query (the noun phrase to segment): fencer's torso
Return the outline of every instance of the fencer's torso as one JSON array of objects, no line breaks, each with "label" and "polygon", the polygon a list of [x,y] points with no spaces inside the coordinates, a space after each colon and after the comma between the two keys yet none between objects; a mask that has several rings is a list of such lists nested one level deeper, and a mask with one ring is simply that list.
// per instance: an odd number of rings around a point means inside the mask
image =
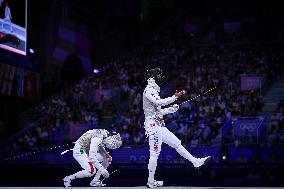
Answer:
[{"label": "fencer's torso", "polygon": [[149,79],[148,82],[148,84],[145,89],[143,93],[143,107],[145,118],[146,119],[153,119],[162,118],[158,110],[159,106],[156,105],[147,98],[145,94],[148,93],[154,96],[154,95],[158,97],[155,98],[159,98],[160,87],[157,85],[153,79]]},{"label": "fencer's torso", "polygon": [[150,125],[154,123],[153,122],[157,123],[160,126],[165,126],[164,120],[163,119],[163,115],[165,115],[169,113],[172,113],[176,111],[173,107],[166,108],[162,108],[160,107],[166,106],[172,103],[176,100],[177,100],[177,96],[175,95],[162,99],[159,97],[160,87],[155,83],[154,79],[150,78],[147,80],[148,84],[145,89],[143,93],[143,107],[145,118],[145,123],[144,121],[145,128],[151,126],[149,127],[153,127]]},{"label": "fencer's torso", "polygon": [[102,138],[102,139],[106,137],[107,137],[108,133],[108,131],[104,129],[92,129],[94,130],[90,130],[83,134],[76,142],[77,143],[82,147],[80,148],[84,148],[87,149],[91,146],[90,145],[92,138],[96,137],[98,138]]}]

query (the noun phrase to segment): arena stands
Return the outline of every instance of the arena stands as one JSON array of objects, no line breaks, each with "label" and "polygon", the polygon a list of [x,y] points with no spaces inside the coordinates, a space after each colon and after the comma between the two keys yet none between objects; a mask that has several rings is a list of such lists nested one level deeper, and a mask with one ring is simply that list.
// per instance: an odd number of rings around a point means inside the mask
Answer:
[{"label": "arena stands", "polygon": [[[26,126],[35,123],[41,123],[22,132],[19,141],[10,145],[33,149],[33,146],[52,145],[51,140],[46,140],[57,127],[68,127],[68,122],[76,121],[88,124],[92,123],[93,127],[110,128],[114,131],[119,132],[124,140],[124,146],[143,146],[146,140],[143,127],[144,117],[142,109],[142,92],[145,85],[144,76],[145,70],[152,67],[162,67],[167,73],[167,82],[162,88],[162,97],[171,94],[177,89],[186,89],[188,93],[184,99],[192,97],[212,87],[218,87],[211,95],[204,96],[182,106],[176,114],[166,116],[166,123],[171,130],[179,136],[183,143],[193,146],[221,145],[221,141],[215,139],[220,138],[222,126],[234,117],[256,117],[262,106],[262,99],[265,91],[255,90],[246,91],[241,89],[240,80],[240,74],[249,74],[264,75],[267,82],[275,80],[281,73],[281,64],[283,52],[279,46],[265,45],[260,46],[254,43],[232,43],[228,45],[224,43],[206,44],[190,44],[188,38],[192,38],[183,30],[167,30],[171,26],[165,25],[153,38],[154,44],[138,48],[104,66],[98,75],[90,75],[73,86],[67,88],[36,106],[22,116],[33,115],[31,121],[27,121]],[[114,98],[105,99],[104,95],[100,95],[98,100],[93,100],[97,90],[106,88],[119,91],[119,103],[116,103]],[[189,19],[198,20],[198,17],[184,18],[180,15],[172,18],[172,28],[183,28]],[[103,117],[111,118],[111,122],[103,122]],[[170,40],[165,46],[164,38]],[[242,40],[245,36],[237,36]],[[68,135],[68,128],[64,134]],[[68,137],[64,137],[68,143]],[[238,17],[243,19],[246,17]]]}]

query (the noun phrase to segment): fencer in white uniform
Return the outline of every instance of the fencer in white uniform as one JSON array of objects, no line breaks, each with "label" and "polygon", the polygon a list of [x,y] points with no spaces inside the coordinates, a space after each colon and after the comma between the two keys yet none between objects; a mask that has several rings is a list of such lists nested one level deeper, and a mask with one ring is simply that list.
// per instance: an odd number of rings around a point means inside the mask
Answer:
[{"label": "fencer in white uniform", "polygon": [[[67,176],[63,179],[65,187],[71,186],[71,181],[77,178],[91,177],[91,176],[95,175],[93,179],[90,184],[92,186],[104,186],[100,180],[101,175],[107,178],[109,177],[109,172],[108,174],[107,168],[111,162],[112,158],[105,149],[104,146],[110,149],[114,149],[119,148],[122,144],[121,138],[119,133],[111,135],[107,130],[101,129],[94,129],[88,131],[81,136],[75,143],[73,150],[73,156],[81,166],[84,170],[78,172],[69,176]],[[67,151],[63,152],[64,153]]]},{"label": "fencer in white uniform", "polygon": [[[13,31],[12,24],[12,18],[10,8],[8,5],[8,2],[6,2],[5,5],[5,16],[3,20],[5,22],[10,24],[10,31],[12,32]],[[3,28],[3,23],[2,26]]]},{"label": "fencer in white uniform", "polygon": [[185,91],[177,92],[172,96],[164,99],[161,99],[159,95],[160,89],[159,85],[164,79],[163,73],[160,68],[156,68],[147,71],[146,77],[148,84],[145,89],[143,93],[143,107],[145,118],[144,126],[145,128],[146,134],[149,139],[150,155],[148,166],[149,174],[148,178],[147,187],[152,188],[156,187],[163,186],[163,181],[156,181],[154,178],[157,165],[157,161],[161,150],[161,146],[163,142],[173,148],[183,157],[192,162],[194,167],[198,168],[207,162],[211,158],[209,156],[202,158],[196,158],[189,153],[181,144],[181,141],[170,131],[166,127],[163,119],[163,115],[176,112],[180,107],[176,104],[172,105],[166,108],[161,107],[169,105],[175,101],[181,96],[185,94]]}]

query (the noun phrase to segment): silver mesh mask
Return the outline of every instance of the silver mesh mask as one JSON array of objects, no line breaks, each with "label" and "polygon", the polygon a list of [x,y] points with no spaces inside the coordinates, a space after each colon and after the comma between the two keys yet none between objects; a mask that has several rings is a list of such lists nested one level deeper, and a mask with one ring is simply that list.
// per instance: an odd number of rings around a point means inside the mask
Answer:
[{"label": "silver mesh mask", "polygon": [[105,138],[103,141],[103,142],[107,148],[111,149],[115,149],[119,148],[122,144],[122,141],[119,133],[115,134],[114,134]]}]

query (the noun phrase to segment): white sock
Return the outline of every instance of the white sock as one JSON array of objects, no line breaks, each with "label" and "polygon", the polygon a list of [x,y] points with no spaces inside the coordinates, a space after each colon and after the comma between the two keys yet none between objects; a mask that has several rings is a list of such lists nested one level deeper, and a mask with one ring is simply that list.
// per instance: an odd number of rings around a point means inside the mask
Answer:
[{"label": "white sock", "polygon": [[179,145],[177,149],[176,147],[176,151],[183,157],[191,162],[193,162],[196,158],[191,155],[182,145]]},{"label": "white sock", "polygon": [[148,178],[148,182],[152,183],[154,182],[154,178],[157,165],[157,161],[158,157],[150,156],[149,162],[148,165],[149,174]]},{"label": "white sock", "polygon": [[69,176],[70,179],[72,180],[78,178],[80,178],[91,177],[93,174],[86,170],[81,170],[83,171],[80,171],[74,174]]}]

